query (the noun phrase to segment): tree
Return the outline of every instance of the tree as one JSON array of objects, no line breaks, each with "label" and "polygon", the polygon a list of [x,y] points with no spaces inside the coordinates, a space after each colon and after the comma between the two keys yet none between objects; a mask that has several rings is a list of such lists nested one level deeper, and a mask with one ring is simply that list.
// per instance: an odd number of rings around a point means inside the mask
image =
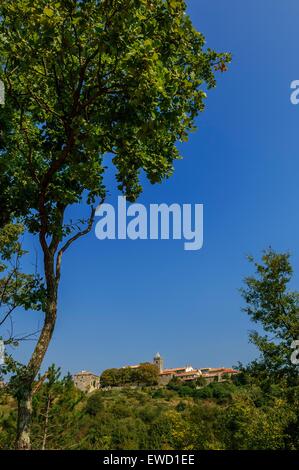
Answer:
[{"label": "tree", "polygon": [[145,385],[156,385],[158,382],[158,378],[159,374],[156,365],[149,363],[144,363],[135,368],[128,367],[107,369],[101,374],[100,382],[102,387],[109,387],[126,385],[130,384]]},{"label": "tree", "polygon": [[296,420],[296,416],[292,408],[286,401],[281,398],[272,398],[271,402],[267,406],[259,407],[255,405],[251,397],[243,394],[240,394],[235,396],[231,405],[223,410],[222,417],[219,422],[222,423],[221,434],[227,449],[240,450],[269,450],[286,449],[286,444],[289,439],[287,432],[288,426]]},{"label": "tree", "polygon": [[245,281],[246,287],[242,289],[242,294],[247,305],[244,310],[252,320],[263,328],[265,335],[255,331],[251,332],[250,337],[251,342],[256,345],[261,354],[260,361],[254,363],[253,365],[258,374],[265,372],[277,377],[297,378],[298,374],[295,365],[291,363],[292,343],[299,333],[299,293],[289,290],[289,284],[293,272],[288,253],[277,253],[270,249],[264,252],[261,263],[249,258],[255,267],[255,276],[247,277]]},{"label": "tree", "polygon": [[67,448],[73,445],[74,441],[74,434],[79,418],[79,414],[76,409],[77,405],[82,408],[81,404],[84,394],[75,388],[71,375],[68,375],[61,379],[60,376],[60,369],[53,365],[47,370],[46,377],[41,381],[37,382],[39,386],[36,391],[33,398],[33,408],[31,432],[32,449],[48,449]]},{"label": "tree", "polygon": [[109,387],[114,386],[121,385],[120,377],[119,373],[120,369],[112,368],[111,369],[107,369],[102,372],[100,379],[100,383],[102,387]]},{"label": "tree", "polygon": [[55,367],[54,363],[52,366],[50,366],[47,372],[47,377],[43,388],[44,402],[44,408],[41,414],[43,421],[42,443],[41,447],[42,451],[46,449],[47,443],[48,438],[51,427],[51,413],[55,396],[56,389],[59,387],[58,381],[60,377],[60,369]]},{"label": "tree", "polygon": [[132,380],[137,383],[143,385],[157,385],[159,376],[159,372],[157,367],[155,364],[145,363],[140,365],[137,369],[132,369],[133,375],[132,373],[133,377]]},{"label": "tree", "polygon": [[[63,255],[71,244],[91,230],[96,206],[107,196],[103,181],[106,159],[111,157],[117,171],[118,188],[133,202],[142,190],[138,175],[143,170],[152,184],[172,175],[173,160],[179,158],[176,142],[186,140],[190,130],[194,129],[194,119],[204,108],[205,88],[215,87],[215,70],[225,71],[230,55],[204,49],[205,37],[194,29],[181,0],[84,0],[68,0],[55,2],[27,0],[2,0],[0,7],[0,78],[6,87],[6,106],[1,112],[0,122],[4,135],[1,141],[0,168],[1,219],[6,222],[20,216],[27,231],[38,237],[43,260],[42,277],[45,285],[44,322],[40,335],[22,378],[18,393],[19,411],[17,445],[18,449],[29,449],[32,393],[33,385],[52,337],[56,322],[58,293]],[[66,220],[66,210],[73,204],[85,202],[90,208],[89,219],[75,223]]]}]

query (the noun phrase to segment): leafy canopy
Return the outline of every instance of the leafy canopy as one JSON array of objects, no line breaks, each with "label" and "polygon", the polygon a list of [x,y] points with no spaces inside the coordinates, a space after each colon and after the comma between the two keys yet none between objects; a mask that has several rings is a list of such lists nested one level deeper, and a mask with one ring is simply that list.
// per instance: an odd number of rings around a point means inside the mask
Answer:
[{"label": "leafy canopy", "polygon": [[261,354],[261,358],[260,365],[256,364],[260,371],[264,368],[270,373],[298,377],[297,367],[291,363],[291,343],[298,337],[299,331],[299,293],[289,289],[289,284],[291,280],[293,272],[288,253],[277,253],[270,249],[264,252],[261,262],[255,261],[251,257],[250,260],[254,265],[255,269],[255,275],[245,278],[246,287],[242,291],[243,296],[246,303],[244,310],[250,317],[252,321],[260,325],[264,333],[253,331],[250,335],[251,342],[257,346]]},{"label": "leafy canopy", "polygon": [[173,0],[96,0],[52,2],[45,0],[2,0],[0,7],[0,78],[6,86],[6,107],[0,110],[0,123],[3,131],[0,144],[0,185],[2,218],[7,219],[11,213],[17,215],[26,214],[26,224],[31,232],[36,233],[44,222],[48,235],[58,231],[59,238],[64,234],[61,224],[62,211],[67,205],[80,202],[86,194],[89,203],[106,196],[106,189],[103,184],[104,154],[113,155],[113,162],[117,170],[118,186],[130,200],[135,200],[142,190],[139,178],[142,169],[153,184],[172,174],[173,160],[180,158],[175,142],[186,140],[188,132],[194,129],[194,119],[204,108],[205,89],[215,86],[214,70],[225,71],[230,55],[204,48],[205,40],[202,34],[195,30],[185,10],[185,2]]}]

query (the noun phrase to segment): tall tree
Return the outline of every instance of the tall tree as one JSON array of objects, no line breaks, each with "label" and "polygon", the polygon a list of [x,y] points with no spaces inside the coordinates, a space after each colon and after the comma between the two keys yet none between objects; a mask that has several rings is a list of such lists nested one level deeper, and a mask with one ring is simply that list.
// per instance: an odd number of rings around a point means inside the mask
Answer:
[{"label": "tall tree", "polygon": [[280,377],[298,377],[297,366],[291,363],[292,345],[293,341],[299,337],[299,292],[290,290],[289,285],[293,273],[289,253],[277,253],[270,249],[264,252],[261,263],[252,258],[248,258],[254,265],[256,274],[245,279],[246,287],[241,290],[246,303],[244,310],[250,317],[252,321],[259,325],[259,331],[253,331],[250,335],[251,342],[256,345],[261,354],[261,359],[253,364],[255,370]]},{"label": "tall tree", "polygon": [[[203,35],[195,30],[186,12],[185,2],[181,0],[68,0],[53,2],[46,0],[2,0],[0,7],[0,77],[6,86],[6,104],[0,120],[4,131],[1,141],[0,168],[1,217],[5,223],[12,217],[21,216],[27,231],[38,236],[43,258],[43,277],[45,285],[44,322],[39,338],[22,378],[22,385],[18,392],[19,410],[17,448],[30,449],[30,426],[33,383],[42,363],[54,330],[57,313],[57,300],[63,254],[73,242],[91,230],[96,206],[105,199],[106,189],[103,184],[104,158],[111,157],[117,171],[118,188],[131,200],[136,200],[142,189],[138,176],[143,169],[151,183],[156,183],[171,175],[174,160],[180,157],[175,142],[187,140],[188,132],[194,128],[194,119],[204,108],[205,89],[215,86],[214,71],[224,71],[230,59],[229,54],[206,49]],[[83,202],[90,206],[90,216],[85,225],[76,232],[77,224],[69,224],[65,216],[66,210],[70,205]]]}]

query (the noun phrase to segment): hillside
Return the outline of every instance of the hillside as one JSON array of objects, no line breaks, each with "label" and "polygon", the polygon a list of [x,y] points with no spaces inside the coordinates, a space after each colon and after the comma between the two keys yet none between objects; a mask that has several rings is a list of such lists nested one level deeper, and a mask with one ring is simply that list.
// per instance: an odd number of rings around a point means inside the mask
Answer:
[{"label": "hillside", "polygon": [[[62,449],[190,449],[275,449],[295,448],[298,446],[296,426],[298,399],[292,404],[281,387],[273,386],[266,395],[261,385],[246,383],[214,383],[200,389],[181,384],[173,383],[164,388],[150,387],[134,389],[127,388],[105,391],[99,391],[86,395],[75,388],[68,377],[49,385],[45,383],[34,398],[32,440],[33,448]],[[13,448],[16,423],[16,405],[14,400],[2,391],[0,406],[0,449]]]}]

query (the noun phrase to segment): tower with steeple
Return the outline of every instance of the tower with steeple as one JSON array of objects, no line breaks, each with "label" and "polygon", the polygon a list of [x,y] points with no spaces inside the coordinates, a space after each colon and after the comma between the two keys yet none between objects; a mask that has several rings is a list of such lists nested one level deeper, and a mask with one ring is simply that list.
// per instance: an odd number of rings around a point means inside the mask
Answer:
[{"label": "tower with steeple", "polygon": [[153,362],[158,368],[159,372],[162,372],[163,370],[163,362],[164,362],[159,352],[158,351],[154,357]]}]

